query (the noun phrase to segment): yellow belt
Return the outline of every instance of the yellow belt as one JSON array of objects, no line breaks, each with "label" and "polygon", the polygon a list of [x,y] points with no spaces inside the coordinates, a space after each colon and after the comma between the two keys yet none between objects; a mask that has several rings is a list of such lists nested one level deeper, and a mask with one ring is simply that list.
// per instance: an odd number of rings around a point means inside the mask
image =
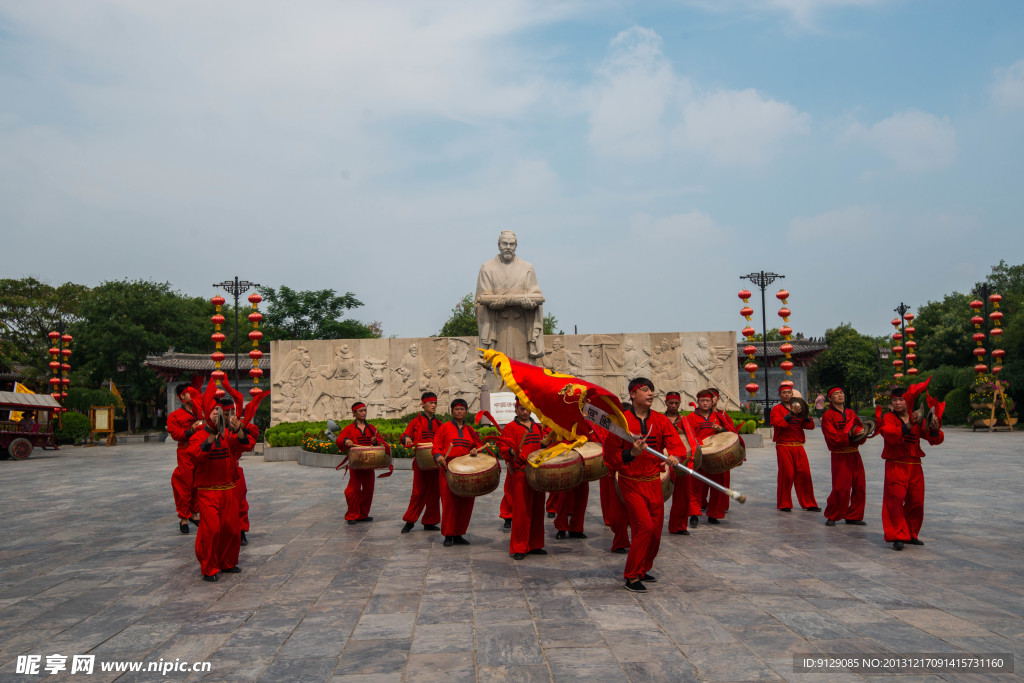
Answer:
[{"label": "yellow belt", "polygon": [[799,442],[776,442],[776,446],[803,446],[806,444]]},{"label": "yellow belt", "polygon": [[196,487],[200,490],[218,491],[223,490],[229,490],[235,488],[235,484],[233,481],[232,483],[226,484],[216,485],[204,487]]},{"label": "yellow belt", "polygon": [[855,453],[859,452],[859,447],[854,447],[852,448],[847,448],[835,450],[832,451],[833,454],[838,454]]},{"label": "yellow belt", "polygon": [[921,461],[920,460],[910,461],[905,461],[887,460],[887,462],[890,462],[904,464],[921,465]]},{"label": "yellow belt", "polygon": [[619,474],[619,478],[628,480],[632,481],[645,482],[649,482],[656,481],[660,479],[660,475],[656,475],[648,477],[635,477],[622,474]]}]

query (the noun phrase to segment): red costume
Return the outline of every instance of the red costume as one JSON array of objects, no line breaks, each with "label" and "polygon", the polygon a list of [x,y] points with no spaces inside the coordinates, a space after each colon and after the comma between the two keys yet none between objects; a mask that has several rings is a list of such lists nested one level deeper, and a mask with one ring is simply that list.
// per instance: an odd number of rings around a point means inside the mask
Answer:
[{"label": "red costume", "polygon": [[795,487],[799,504],[804,509],[817,508],[809,464],[804,446],[805,440],[804,430],[814,429],[814,421],[809,417],[802,419],[797,419],[785,404],[779,402],[770,412],[770,424],[773,428],[773,440],[776,446],[778,466],[777,508],[781,510],[793,509],[791,491]]},{"label": "red costume", "polygon": [[[415,523],[423,513],[422,524],[427,525],[437,525],[441,519],[439,477],[443,475],[439,469],[429,470],[422,470],[414,457],[412,466],[413,472],[413,484],[409,505],[402,519],[407,523]],[[429,418],[422,413],[412,419],[402,435],[402,441],[409,437],[414,445],[429,442],[433,444],[436,432],[442,423],[436,418]]]},{"label": "red costume", "polygon": [[[172,412],[168,417],[167,430],[172,439],[177,442],[177,465],[172,474],[172,488],[177,516],[184,521],[195,516],[197,510],[197,494],[194,483],[194,465],[188,453],[190,441],[194,433],[193,426],[195,422],[201,420],[196,414],[182,407]],[[199,392],[192,395],[194,401]],[[190,387],[184,391],[193,391]]]},{"label": "red costume", "polygon": [[822,432],[827,446],[831,454],[832,490],[828,497],[824,515],[828,519],[834,521],[842,520],[859,521],[863,519],[865,508],[865,472],[858,446],[850,440],[851,432],[865,427],[854,411],[848,408],[841,411],[829,404],[820,419]]},{"label": "red costume", "polygon": [[[664,518],[664,499],[659,478],[665,463],[646,451],[635,457],[631,454],[632,444],[610,433],[603,446],[603,456],[607,465],[618,473],[620,491],[633,536],[623,575],[627,582],[640,580],[652,567],[659,549]],[[686,454],[686,449],[672,424],[661,414],[652,410],[644,421],[639,419],[632,409],[624,413],[630,433],[641,435],[651,448],[682,459]]]},{"label": "red costume", "polygon": [[[474,505],[475,498],[458,496],[452,493],[448,487],[446,478],[443,473],[439,477],[442,508],[441,530],[443,535],[447,537],[462,536],[468,529]],[[441,425],[435,434],[434,443],[434,457],[445,456],[447,460],[467,455],[471,450],[483,446],[483,442],[473,428],[466,423],[460,428],[453,420]]]},{"label": "red costume", "polygon": [[[688,526],[688,517],[692,512],[695,493],[699,493],[702,483],[689,476],[674,473],[675,478],[672,502],[669,515],[668,528],[669,532],[675,534],[685,532]],[[684,431],[683,422],[687,418],[680,414],[669,421],[679,435]],[[682,464],[692,470],[692,461],[685,460]],[[696,510],[699,515],[699,503]]]},{"label": "red costume", "polygon": [[[247,501],[247,487],[242,467],[236,463],[236,472],[237,476],[236,485],[236,494],[239,500],[240,531],[243,533],[250,530],[250,525],[248,513],[249,509],[249,505]],[[244,448],[242,452],[248,452],[252,451],[259,436],[259,431],[257,426],[249,422],[242,428],[249,434],[249,440],[248,447]]]},{"label": "red costume", "polygon": [[922,437],[932,446],[943,443],[944,435],[941,430],[931,431],[918,424],[909,425],[890,411],[882,416],[880,431],[884,442],[881,456],[885,463],[885,476],[882,515],[885,542],[900,541],[916,541],[923,521],[923,508],[925,489],[921,460],[925,455],[919,445]]},{"label": "red costume", "polygon": [[[692,492],[690,496],[690,516],[699,516],[702,501],[707,493],[706,515],[710,519],[722,520],[728,506],[729,496],[699,481],[688,477]],[[714,427],[718,424],[723,430],[736,432],[736,428],[731,419],[720,411],[713,411],[706,418],[696,411],[685,417],[698,439],[702,440],[717,433]],[[697,472],[709,479],[728,488],[731,484],[731,474],[729,470],[719,473],[711,474],[698,467]],[[674,527],[670,518],[670,531]],[[677,520],[678,524],[685,520]]]},{"label": "red costume", "polygon": [[556,499],[556,517],[554,521],[555,528],[561,532],[569,532],[575,534],[582,534],[586,509],[589,499],[589,482],[582,481],[576,487],[558,492]]},{"label": "red costume", "polygon": [[205,443],[211,434],[203,428],[191,437],[188,451],[195,465],[194,474],[200,520],[196,539],[195,552],[204,576],[212,576],[222,571],[237,567],[240,544],[238,497],[236,491],[236,463],[245,449],[252,447],[252,439],[245,429],[239,435],[229,432],[215,438],[211,444]]},{"label": "red costume", "polygon": [[536,491],[527,483],[525,471],[528,456],[541,448],[541,440],[551,431],[532,420],[528,426],[514,421],[504,427],[501,435],[515,445],[502,444],[499,452],[507,464],[507,482],[511,482],[510,487],[510,504],[512,524],[509,548],[510,555],[525,554],[544,548],[544,493]]},{"label": "red costume", "polygon": [[[354,521],[368,519],[373,497],[375,478],[375,473],[373,469],[353,469],[349,469],[350,480],[344,492],[348,506],[345,516],[345,520]],[[376,428],[367,422],[362,430],[355,421],[341,430],[336,440],[336,444],[342,453],[347,453],[350,447],[345,445],[345,440],[349,439],[357,446],[383,445],[390,453],[390,449],[385,443]]]}]

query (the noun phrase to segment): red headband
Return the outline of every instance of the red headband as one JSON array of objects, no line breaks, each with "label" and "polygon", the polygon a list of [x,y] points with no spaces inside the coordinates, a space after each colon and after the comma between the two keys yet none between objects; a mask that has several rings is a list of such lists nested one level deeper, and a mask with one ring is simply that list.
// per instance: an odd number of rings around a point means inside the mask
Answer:
[{"label": "red headband", "polygon": [[837,386],[837,387],[830,388],[826,394],[827,398],[830,398],[833,393],[838,392],[842,392],[843,390],[842,388]]},{"label": "red headband", "polygon": [[680,393],[676,392],[672,391],[674,392],[668,392],[665,397],[666,401],[670,399],[680,399],[681,401],[681,397]]},{"label": "red headband", "polygon": [[779,388],[778,390],[780,394],[783,389],[792,389],[794,388],[794,384],[792,382],[788,381],[784,381],[784,382],[780,384]]},{"label": "red headband", "polygon": [[351,408],[352,412],[354,413],[357,411],[361,408],[365,408],[366,404],[362,402],[358,402],[354,404],[353,404]]}]

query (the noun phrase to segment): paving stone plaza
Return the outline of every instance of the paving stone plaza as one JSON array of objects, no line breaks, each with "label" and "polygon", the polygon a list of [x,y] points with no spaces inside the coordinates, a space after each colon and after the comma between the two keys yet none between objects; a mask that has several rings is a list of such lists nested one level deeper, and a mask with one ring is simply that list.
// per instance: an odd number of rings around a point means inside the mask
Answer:
[{"label": "paving stone plaza", "polygon": [[[351,681],[578,680],[626,681],[859,680],[884,676],[840,671],[795,672],[794,655],[1014,654],[1018,674],[918,673],[889,680],[1017,680],[1024,651],[1024,520],[1024,434],[978,433],[951,427],[942,446],[927,447],[924,545],[896,552],[882,540],[880,512],[883,471],[878,440],[863,447],[867,479],[867,526],[825,526],[821,513],[775,511],[775,449],[751,449],[732,484],[750,498],[746,505],[733,504],[721,526],[699,525],[689,537],[664,535],[648,594],[631,594],[621,587],[624,556],[607,553],[612,534],[602,526],[596,485],[592,485],[584,540],[556,541],[550,527],[547,555],[512,561],[497,512],[500,491],[477,500],[467,547],[443,548],[438,532],[399,533],[412,479],[408,470],[377,481],[371,523],[346,525],[342,475],[336,471],[245,456],[252,528],[240,558],[242,573],[203,583],[194,554],[194,534],[179,535],[169,480],[176,461],[173,443],[37,451],[26,462],[0,461],[3,521],[0,561],[0,681],[69,680]],[[96,655],[93,674],[17,674],[18,655],[57,655]],[[101,661],[210,663],[209,673],[101,673]],[[809,435],[808,449],[819,506],[824,507],[830,486],[829,461],[819,430]]]}]

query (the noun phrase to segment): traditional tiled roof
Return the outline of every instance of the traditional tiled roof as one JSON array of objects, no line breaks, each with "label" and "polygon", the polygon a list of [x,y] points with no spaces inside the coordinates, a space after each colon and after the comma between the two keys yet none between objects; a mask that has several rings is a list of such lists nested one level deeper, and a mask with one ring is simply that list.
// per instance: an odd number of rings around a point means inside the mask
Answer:
[{"label": "traditional tiled roof", "polygon": [[[171,351],[158,355],[148,355],[144,364],[166,380],[173,381],[185,373],[200,373],[207,374],[211,373],[216,369],[213,361],[208,354],[191,354]],[[238,361],[238,367],[239,373],[248,377],[248,372],[253,366],[247,350],[239,352]],[[263,381],[268,380],[271,366],[270,353],[265,351],[257,366],[264,371]],[[221,362],[221,370],[230,374],[235,371],[235,355],[225,351],[225,360]]]},{"label": "traditional tiled roof", "polygon": [[17,406],[28,409],[40,409],[59,408],[60,404],[48,394],[33,394],[9,392],[0,392],[0,404],[4,404],[7,406]]}]

